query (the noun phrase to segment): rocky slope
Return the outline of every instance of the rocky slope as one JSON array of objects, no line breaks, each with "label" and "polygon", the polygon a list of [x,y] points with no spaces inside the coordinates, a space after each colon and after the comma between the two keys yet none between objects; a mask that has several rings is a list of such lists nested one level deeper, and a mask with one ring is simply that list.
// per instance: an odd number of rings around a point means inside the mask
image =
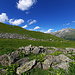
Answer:
[{"label": "rocky slope", "polygon": [[[16,70],[14,67],[13,65],[14,70],[15,69],[16,73],[15,71],[15,75],[18,75],[16,74],[21,75],[23,73],[28,71],[32,69],[38,67],[36,68],[41,68],[45,70],[48,70],[49,72],[49,68],[53,68],[55,70],[61,68],[65,70],[66,70],[67,74],[68,72],[68,70],[70,66],[69,63],[71,62],[75,62],[75,61],[70,58],[71,56],[70,52],[71,54],[72,52],[74,56],[75,54],[75,48],[67,48],[64,50],[59,48],[53,47],[47,47],[49,48],[41,46],[38,47],[30,45],[25,47],[20,47],[19,49],[14,52],[7,54],[9,55],[5,54],[0,56],[0,62],[2,66],[10,66],[11,68],[12,64],[16,64],[15,63],[19,65],[20,66],[16,67]],[[5,72],[5,74],[10,72],[11,75],[10,67],[8,71],[8,69],[5,69],[1,68],[0,70],[0,74],[4,74]],[[31,61],[29,57],[26,57],[30,54],[42,54],[38,57],[38,55],[36,55],[36,58],[33,58]],[[23,55],[23,56],[21,59],[20,56],[21,56]],[[34,57],[34,55],[32,56]],[[51,49],[53,50],[50,50]],[[43,59],[40,59],[41,58]],[[51,74],[51,71],[50,72]]]},{"label": "rocky slope", "polygon": [[67,28],[65,29],[63,29],[56,32],[51,32],[50,34],[54,35],[58,37],[59,37],[70,40],[74,40],[75,42],[75,29]]},{"label": "rocky slope", "polygon": [[[14,39],[18,38],[16,39],[20,38],[21,40],[21,38],[24,39],[25,37],[31,40],[36,40],[37,38],[40,42],[40,38],[42,40],[49,40],[50,39],[56,41],[59,39],[59,41],[63,40],[64,42],[65,40],[57,37],[53,35],[40,32],[36,31],[30,31],[22,28],[18,26],[14,26],[5,24],[4,23],[0,23],[0,37],[3,38],[13,38],[11,39],[16,38]],[[17,35],[18,35],[18,36],[17,37]],[[23,38],[22,37],[23,35]]]}]

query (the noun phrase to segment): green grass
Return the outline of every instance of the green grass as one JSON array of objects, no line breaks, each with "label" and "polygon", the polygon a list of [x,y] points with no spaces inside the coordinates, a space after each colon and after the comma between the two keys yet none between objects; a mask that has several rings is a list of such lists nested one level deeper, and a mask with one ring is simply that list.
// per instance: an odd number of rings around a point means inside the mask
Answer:
[{"label": "green grass", "polygon": [[27,72],[22,74],[23,75],[51,75],[51,74],[48,70],[44,70],[40,68],[41,69],[37,68],[35,68]]},{"label": "green grass", "polygon": [[5,54],[11,53],[11,52],[16,50],[20,47],[25,46],[23,47],[27,46],[31,44],[33,46],[40,46],[51,47],[55,47],[62,48],[71,47],[75,48],[75,42],[71,41],[65,42],[57,42],[53,41],[55,42],[47,41],[35,41],[29,40],[15,39],[0,39],[0,55],[4,54],[7,53]]},{"label": "green grass", "polygon": [[48,39],[53,39],[55,41],[62,41],[60,40],[64,41],[66,41],[53,35],[40,32],[34,31],[30,31],[22,28],[18,26],[13,26],[1,23],[0,24],[0,33],[16,33],[29,36],[33,38],[40,39],[48,40],[46,39],[50,40]]},{"label": "green grass", "polygon": [[61,51],[57,51],[53,53],[50,55],[56,56],[62,54],[62,52]]}]

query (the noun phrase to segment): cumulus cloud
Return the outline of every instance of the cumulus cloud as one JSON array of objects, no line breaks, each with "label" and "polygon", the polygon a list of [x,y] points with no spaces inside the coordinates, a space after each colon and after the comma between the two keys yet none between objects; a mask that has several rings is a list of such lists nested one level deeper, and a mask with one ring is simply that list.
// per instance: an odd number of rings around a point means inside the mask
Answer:
[{"label": "cumulus cloud", "polygon": [[8,21],[8,15],[7,17],[6,13],[1,13],[0,18],[0,22],[4,22],[3,23],[7,21]]},{"label": "cumulus cloud", "polygon": [[65,24],[68,25],[70,25],[70,23]]},{"label": "cumulus cloud", "polygon": [[29,10],[31,7],[32,6],[38,1],[36,0],[19,0],[17,4],[17,8],[23,11],[25,10]]},{"label": "cumulus cloud", "polygon": [[15,19],[17,20],[10,19],[9,22],[10,24],[15,25],[19,25],[25,22],[24,21],[23,19]]},{"label": "cumulus cloud", "polygon": [[43,33],[49,33],[53,30],[55,29],[48,29],[48,30]]},{"label": "cumulus cloud", "polygon": [[33,29],[35,30],[40,28],[41,27],[37,26]]},{"label": "cumulus cloud", "polygon": [[38,21],[34,20],[30,22],[30,19],[29,21],[29,25],[30,25],[37,22]]},{"label": "cumulus cloud", "polygon": [[21,28],[27,28],[29,26],[26,25]]},{"label": "cumulus cloud", "polygon": [[31,30],[36,30],[40,28],[41,27],[37,26],[33,29],[28,29]]}]

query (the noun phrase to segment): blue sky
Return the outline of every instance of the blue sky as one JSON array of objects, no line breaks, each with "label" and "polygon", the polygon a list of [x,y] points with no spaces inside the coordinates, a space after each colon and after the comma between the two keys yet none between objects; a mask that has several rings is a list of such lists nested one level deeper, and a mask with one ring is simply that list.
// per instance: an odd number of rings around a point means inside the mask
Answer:
[{"label": "blue sky", "polygon": [[64,28],[74,28],[75,30],[75,0],[0,0],[0,22],[6,23],[7,24],[19,26],[28,30],[39,31],[47,33],[56,31],[60,30]]}]

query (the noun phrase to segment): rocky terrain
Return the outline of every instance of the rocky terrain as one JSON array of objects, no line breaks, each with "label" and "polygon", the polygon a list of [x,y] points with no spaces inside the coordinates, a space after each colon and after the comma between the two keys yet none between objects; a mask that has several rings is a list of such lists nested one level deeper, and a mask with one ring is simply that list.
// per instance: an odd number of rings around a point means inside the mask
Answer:
[{"label": "rocky terrain", "polygon": [[[0,62],[2,66],[9,66],[13,64],[17,64],[20,65],[16,68],[15,72],[16,70],[16,75],[19,74],[17,75],[21,75],[21,74],[30,70],[37,67],[37,68],[41,68],[45,70],[48,70],[50,73],[51,71],[49,71],[49,67],[50,68],[57,69],[61,68],[64,69],[68,74],[68,68],[70,67],[69,63],[71,62],[75,62],[75,61],[71,59],[71,57],[72,55],[75,56],[75,48],[68,48],[64,49],[53,47],[48,47],[38,46],[40,47],[29,45],[29,46],[23,47],[21,47],[17,50],[11,53],[2,55],[0,57]],[[7,69],[0,68],[0,74],[6,74],[7,73]],[[31,59],[28,57],[27,56],[31,54],[33,54],[33,58],[35,53],[36,57],[36,58]],[[41,54],[39,58],[38,55],[40,54]],[[74,54],[71,55],[72,52]],[[21,58],[19,57],[24,56]],[[42,56],[42,60],[41,58]]]},{"label": "rocky terrain", "polygon": [[[31,38],[29,35],[23,35],[15,33],[0,33],[0,38],[9,39],[24,39],[33,40],[36,41],[34,40],[42,41],[46,41],[42,39]],[[49,41],[48,39],[47,41]],[[51,39],[51,41],[52,41],[52,40]]]},{"label": "rocky terrain", "polygon": [[59,37],[70,40],[75,40],[75,29],[67,28],[65,29],[64,29],[54,32],[49,33],[53,35],[54,35],[58,37]]}]

